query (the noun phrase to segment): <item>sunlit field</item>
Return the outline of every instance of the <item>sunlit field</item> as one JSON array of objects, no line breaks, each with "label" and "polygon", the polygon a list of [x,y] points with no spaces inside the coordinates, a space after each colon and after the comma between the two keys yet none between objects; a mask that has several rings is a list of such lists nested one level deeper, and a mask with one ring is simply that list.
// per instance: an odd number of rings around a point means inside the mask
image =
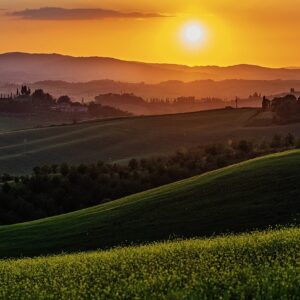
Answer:
[{"label": "sunlit field", "polygon": [[202,240],[190,240],[147,245],[142,247],[122,248],[109,251],[85,253],[41,258],[0,261],[0,299],[179,299],[296,299],[300,292],[299,282],[300,278],[300,230],[295,228],[236,236],[227,236]]}]

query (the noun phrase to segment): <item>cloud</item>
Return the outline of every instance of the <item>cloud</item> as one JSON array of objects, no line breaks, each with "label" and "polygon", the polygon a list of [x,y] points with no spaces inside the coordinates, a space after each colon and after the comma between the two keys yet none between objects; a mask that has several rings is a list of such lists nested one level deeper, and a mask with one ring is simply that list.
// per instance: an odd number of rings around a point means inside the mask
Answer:
[{"label": "cloud", "polygon": [[83,8],[75,9],[68,9],[56,7],[44,7],[37,9],[29,9],[18,11],[8,13],[7,15],[23,19],[32,20],[98,20],[108,18],[120,18],[118,19],[126,18],[139,19],[167,17],[161,14],[155,13],[146,13],[134,12],[128,13],[111,10],[96,8],[87,9]]}]

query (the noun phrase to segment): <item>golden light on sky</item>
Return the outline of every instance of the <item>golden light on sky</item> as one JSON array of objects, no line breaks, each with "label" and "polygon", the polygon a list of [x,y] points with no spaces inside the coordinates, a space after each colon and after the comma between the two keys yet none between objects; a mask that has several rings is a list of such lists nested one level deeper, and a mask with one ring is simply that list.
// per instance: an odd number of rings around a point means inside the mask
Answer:
[{"label": "golden light on sky", "polygon": [[0,52],[22,51],[26,52],[59,53],[78,56],[104,56],[151,62],[166,62],[193,65],[230,65],[244,63],[278,67],[283,66],[300,66],[300,41],[298,37],[300,33],[300,19],[298,15],[300,8],[300,2],[293,0],[246,0],[237,2],[236,0],[166,0],[162,1],[144,0],[45,0],[0,0]]}]

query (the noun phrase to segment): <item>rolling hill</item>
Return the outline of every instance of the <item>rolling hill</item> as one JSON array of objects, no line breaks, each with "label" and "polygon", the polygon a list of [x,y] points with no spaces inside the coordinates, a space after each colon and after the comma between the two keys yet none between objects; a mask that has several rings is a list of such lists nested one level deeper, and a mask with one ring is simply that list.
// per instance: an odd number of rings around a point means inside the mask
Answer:
[{"label": "rolling hill", "polygon": [[0,227],[0,257],[34,256],[44,254],[89,250],[100,248],[106,248],[134,243],[143,243],[168,239],[172,237],[185,237],[208,236],[230,232],[240,232],[265,228],[276,225],[299,224],[300,207],[299,196],[300,188],[298,183],[300,179],[300,150],[295,150],[279,154],[271,155],[215,171],[199,176],[94,207],[68,214],[21,224]]},{"label": "rolling hill", "polygon": [[171,80],[191,81],[196,80],[205,80],[210,79],[214,80],[237,79],[260,80],[300,80],[300,70],[287,68],[269,68],[251,65],[239,65],[226,67],[210,66],[199,66],[191,67],[182,65],[160,64],[124,61],[112,58],[98,57],[76,57],[53,54],[4,53],[0,55],[0,81],[15,83],[32,82],[44,80],[61,80],[73,82],[83,81],[84,82],[93,80],[108,79],[119,81],[156,83]]},{"label": "rolling hill", "polygon": [[[258,118],[256,109],[241,109],[239,110],[220,110],[183,114],[147,117],[137,117],[102,120],[73,125],[59,126],[2,132],[0,136],[0,167],[1,173],[20,174],[31,172],[34,167],[47,164],[68,162],[72,164],[89,163],[96,162],[100,160],[107,162],[126,162],[130,159],[172,153],[182,147],[190,147],[204,145],[213,142],[225,142],[230,140],[251,139],[266,139],[271,140],[275,133],[286,134],[290,132],[296,135],[300,130],[300,123],[283,126],[269,126],[261,127],[253,126]],[[262,123],[262,119],[256,122]]]},{"label": "rolling hill", "polygon": [[[231,100],[237,97],[242,98],[247,98],[257,92],[267,96],[280,94],[283,92],[289,92],[292,87],[298,92],[300,89],[300,80],[242,80],[233,79],[229,80],[216,81],[212,80],[200,80],[188,82],[176,81],[167,81],[155,84],[139,83],[131,83],[108,80],[101,80],[86,82],[78,82],[50,81],[40,81],[30,84],[33,90],[41,88],[53,95],[58,97],[64,94],[68,94],[74,99],[81,99],[82,97],[88,100],[92,100],[100,94],[113,93],[120,93],[120,91],[127,93],[133,93],[146,99],[153,98],[175,98],[185,96],[194,96],[199,99],[217,97],[217,98]],[[0,87],[2,92],[10,93],[16,91],[18,85],[7,84]]]},{"label": "rolling hill", "polygon": [[[199,80],[187,82],[177,81],[166,81],[155,84],[143,83],[145,82],[132,83],[109,80],[98,80],[86,82],[70,82],[54,80],[44,81],[38,81],[30,84],[31,90],[41,89],[58,98],[62,95],[68,94],[75,102],[83,98],[87,101],[93,101],[95,97],[101,94],[114,93],[132,93],[145,99],[157,98],[162,99],[170,98],[172,99],[184,96],[194,96],[198,99],[215,97],[229,101],[237,97],[245,99],[256,92],[268,96],[280,95],[284,92],[288,93],[292,87],[298,92],[300,89],[300,80],[241,80],[233,79],[229,80],[216,81],[212,80]],[[1,83],[0,79],[0,92],[6,94],[15,93],[20,86],[18,83],[13,84],[9,83]]]}]

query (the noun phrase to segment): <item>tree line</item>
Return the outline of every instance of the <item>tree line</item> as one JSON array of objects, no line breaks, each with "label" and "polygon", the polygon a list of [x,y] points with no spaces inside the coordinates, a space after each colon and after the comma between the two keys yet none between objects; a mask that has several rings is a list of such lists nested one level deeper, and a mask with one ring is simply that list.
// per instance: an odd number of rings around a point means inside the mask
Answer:
[{"label": "tree line", "polygon": [[271,111],[275,113],[274,120],[275,123],[281,123],[298,122],[300,119],[300,98],[297,98],[295,95],[292,94],[281,97],[277,97],[272,100],[270,100],[265,97],[263,98],[262,107],[264,111]]},{"label": "tree line", "polygon": [[131,159],[126,165],[105,163],[101,161],[91,164],[70,165],[66,163],[47,165],[35,167],[31,175],[25,176],[12,176],[5,174],[1,175],[0,202],[0,224],[9,224],[37,219],[82,209],[156,187],[200,174],[265,154],[296,148],[300,148],[300,141],[291,134],[284,136],[276,134],[271,141],[254,142],[247,140],[242,140],[237,142],[231,141],[227,143],[216,143],[205,146],[190,148],[183,148],[170,155],[138,159]]},{"label": "tree line", "polygon": [[75,102],[67,95],[63,95],[57,98],[57,99],[50,94],[43,91],[43,89],[36,89],[33,93],[29,87],[25,85],[18,89],[15,95],[12,94],[7,96],[0,94],[0,112],[9,113],[20,113],[24,114],[46,112],[46,113],[53,112],[66,112],[86,114],[90,115],[90,117],[117,117],[130,116],[131,114],[111,106],[107,105],[96,104],[95,102],[90,102],[86,104],[82,102]]}]

